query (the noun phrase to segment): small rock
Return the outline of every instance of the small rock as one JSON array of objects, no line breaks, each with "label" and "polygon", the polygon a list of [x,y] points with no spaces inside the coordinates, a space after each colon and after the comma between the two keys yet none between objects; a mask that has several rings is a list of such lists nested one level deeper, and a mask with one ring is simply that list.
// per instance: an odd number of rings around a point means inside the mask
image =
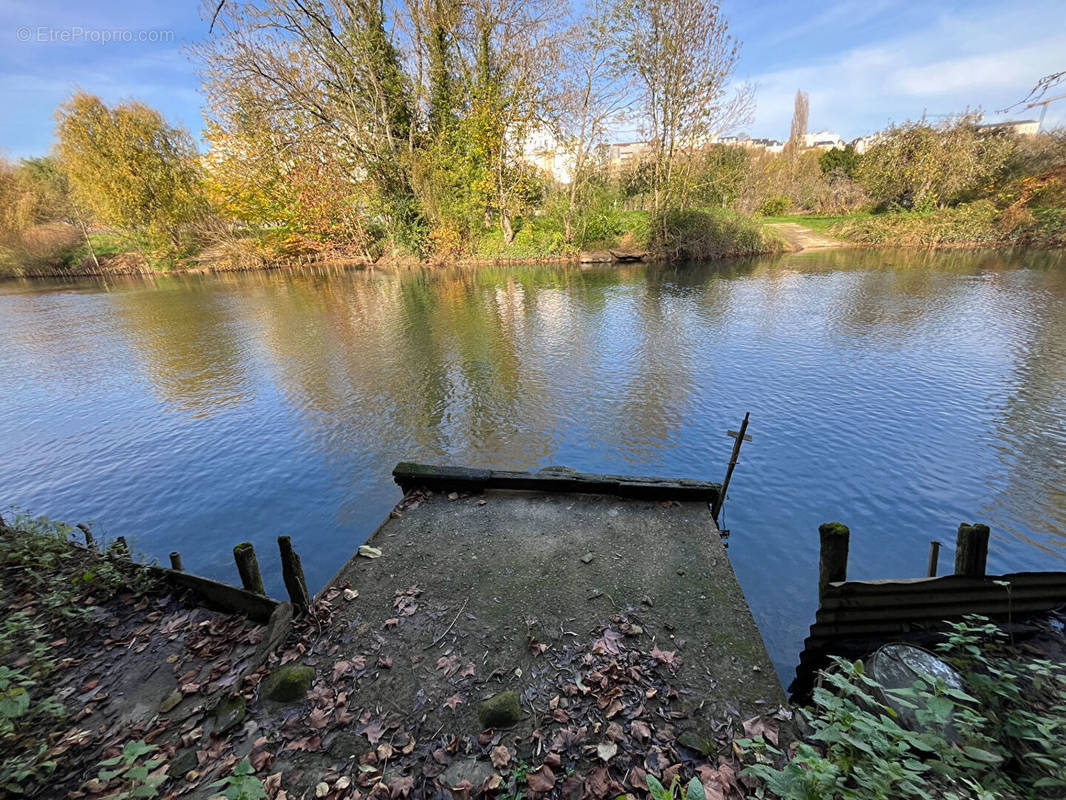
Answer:
[{"label": "small rock", "polygon": [[214,715],[215,723],[212,733],[217,736],[221,736],[234,728],[243,721],[246,711],[246,701],[243,696],[237,695],[222,703],[217,707]]},{"label": "small rock", "polygon": [[718,748],[717,742],[711,738],[705,737],[693,731],[686,731],[678,736],[677,742],[688,749],[698,752],[706,756],[712,756],[717,752]]},{"label": "small rock", "polygon": [[641,603],[650,607],[652,607],[654,604],[649,594],[645,594],[641,599]]},{"label": "small rock", "polygon": [[312,667],[300,664],[289,664],[277,668],[264,680],[264,693],[269,699],[281,702],[291,702],[304,699],[311,686],[316,671]]},{"label": "small rock", "polygon": [[190,747],[178,751],[169,761],[169,772],[175,775],[183,776],[190,772],[195,770],[198,765],[198,761],[195,747]]},{"label": "small rock", "polygon": [[160,713],[168,713],[181,703],[183,696],[180,688],[176,688],[160,703]]},{"label": "small rock", "polygon": [[459,494],[456,492],[450,492],[447,496],[448,500],[450,501],[454,501],[459,499]]},{"label": "small rock", "polygon": [[503,728],[513,726],[519,719],[521,714],[518,693],[514,691],[505,691],[482,703],[479,710],[479,720],[483,728]]},{"label": "small rock", "polygon": [[440,781],[447,787],[456,787],[468,780],[472,786],[479,787],[489,777],[493,774],[493,766],[489,763],[473,759],[469,759],[454,762],[443,774]]},{"label": "small rock", "polygon": [[593,553],[589,552],[582,556],[580,560],[586,564],[593,562],[594,557]]}]

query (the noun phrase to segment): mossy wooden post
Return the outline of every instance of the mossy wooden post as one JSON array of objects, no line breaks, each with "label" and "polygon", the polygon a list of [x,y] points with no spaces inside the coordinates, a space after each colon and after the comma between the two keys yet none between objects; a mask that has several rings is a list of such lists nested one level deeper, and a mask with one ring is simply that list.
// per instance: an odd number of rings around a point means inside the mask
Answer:
[{"label": "mossy wooden post", "polygon": [[938,540],[931,540],[927,569],[927,577],[937,577],[939,552],[941,544]]},{"label": "mossy wooden post", "polygon": [[171,568],[176,571],[183,572],[183,564],[180,552],[174,550],[170,555]]},{"label": "mossy wooden post", "polygon": [[955,574],[973,577],[983,577],[986,573],[986,564],[990,530],[987,525],[962,523],[958,529],[955,559]]},{"label": "mossy wooden post", "polygon": [[310,598],[302,568],[301,560],[294,550],[289,536],[278,536],[278,542],[281,556],[283,579],[293,607],[299,611],[304,612],[308,610],[310,605]]},{"label": "mossy wooden post", "polygon": [[830,522],[820,525],[819,600],[821,600],[829,583],[846,581],[847,566],[850,532],[847,526],[838,522]]},{"label": "mossy wooden post", "polygon": [[265,590],[253,545],[249,542],[244,542],[234,546],[233,553],[244,589],[260,594],[265,594]]}]

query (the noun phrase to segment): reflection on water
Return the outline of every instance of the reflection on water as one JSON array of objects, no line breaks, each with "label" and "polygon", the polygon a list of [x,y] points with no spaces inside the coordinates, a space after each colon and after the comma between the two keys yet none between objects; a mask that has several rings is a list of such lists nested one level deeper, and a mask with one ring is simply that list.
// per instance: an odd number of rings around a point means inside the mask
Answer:
[{"label": "reflection on water", "polygon": [[929,538],[948,540],[960,520],[986,520],[994,530],[990,570],[1062,568],[1066,548],[1066,269],[1064,254],[913,253],[830,251],[724,264],[582,269],[553,266],[392,272],[340,270],[0,284],[0,502],[71,520],[93,519],[104,534],[134,536],[140,549],[156,558],[181,549],[187,569],[234,580],[230,547],[245,538],[257,544],[271,592],[283,593],[273,542],[281,532],[294,536],[311,583],[321,586],[399,499],[389,471],[401,458],[525,469],[555,462],[584,470],[650,473],[720,479],[732,441],[723,434],[750,409],[754,442],[745,450],[725,512],[734,563],[779,668],[787,674],[814,611],[818,523],[839,518],[853,529],[851,575],[861,578],[921,575]]}]

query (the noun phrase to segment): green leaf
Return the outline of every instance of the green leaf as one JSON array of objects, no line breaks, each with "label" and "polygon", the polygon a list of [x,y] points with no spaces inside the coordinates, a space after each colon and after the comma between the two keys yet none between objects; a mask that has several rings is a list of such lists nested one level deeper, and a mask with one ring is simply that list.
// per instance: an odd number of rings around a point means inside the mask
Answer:
[{"label": "green leaf", "polygon": [[966,746],[962,748],[964,753],[969,757],[975,760],[994,765],[999,765],[1005,760],[1001,755],[979,748],[971,746]]},{"label": "green leaf", "polygon": [[706,800],[705,792],[701,782],[698,778],[693,777],[690,781],[686,789],[685,800]]}]

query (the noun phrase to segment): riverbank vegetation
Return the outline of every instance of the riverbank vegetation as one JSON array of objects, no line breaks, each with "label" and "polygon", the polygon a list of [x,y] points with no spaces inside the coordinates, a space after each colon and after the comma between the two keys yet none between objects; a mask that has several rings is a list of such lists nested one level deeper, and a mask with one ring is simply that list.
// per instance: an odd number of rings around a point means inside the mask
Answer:
[{"label": "riverbank vegetation", "polygon": [[[808,95],[798,92],[790,139],[779,153],[723,137],[749,121],[755,89],[733,80],[741,49],[714,0],[606,0],[569,6],[552,2],[411,0],[394,7],[368,0],[328,7],[281,0],[221,3],[209,38],[189,48],[201,71],[205,99],[202,149],[191,134],[136,100],[111,106],[80,90],[57,109],[56,146],[51,156],[0,164],[0,271],[9,274],[200,267],[240,269],[323,260],[436,261],[563,256],[591,248],[620,247],[666,257],[701,257],[773,252],[784,245],[761,221],[787,213],[848,216],[828,232],[855,242],[921,245],[1062,244],[1066,135],[1061,131],[1023,137],[967,114],[935,124],[922,120],[892,126],[855,147],[807,147]],[[605,144],[622,130],[639,130],[640,142],[619,148]]]}]

